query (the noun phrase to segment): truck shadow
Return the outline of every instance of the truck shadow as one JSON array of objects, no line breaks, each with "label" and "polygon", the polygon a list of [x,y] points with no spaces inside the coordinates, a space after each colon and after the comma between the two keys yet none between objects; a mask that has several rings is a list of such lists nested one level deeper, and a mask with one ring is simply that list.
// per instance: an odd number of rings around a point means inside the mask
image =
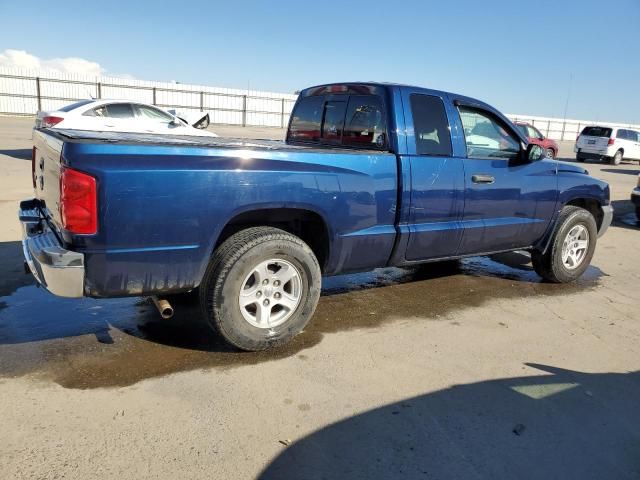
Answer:
[{"label": "truck shadow", "polygon": [[479,306],[492,299],[564,295],[595,287],[602,272],[592,266],[577,283],[564,285],[543,284],[530,266],[528,254],[517,252],[489,257],[474,257],[458,262],[437,263],[409,269],[391,268],[324,279],[321,300],[307,329],[286,346],[265,352],[247,353],[231,349],[202,321],[198,306],[192,301],[174,301],[176,315],[170,320],[162,320],[152,304],[147,299],[133,298],[107,299],[66,299],[56,297],[35,285],[30,275],[23,274],[21,242],[0,243],[0,377],[30,374],[42,375],[70,388],[90,388],[129,385],[150,377],[199,368],[225,368],[271,361],[292,356],[320,342],[325,334],[355,329],[372,328],[394,321],[452,321],[456,311]]},{"label": "truck shadow", "polygon": [[615,200],[610,203],[614,209],[614,218],[612,224],[613,226],[637,231],[640,227],[640,221],[635,212],[635,208],[630,200]]},{"label": "truck shadow", "polygon": [[445,479],[485,478],[490,479],[566,479],[638,478],[640,474],[640,412],[635,401],[640,395],[640,371],[625,373],[586,373],[538,364],[526,364],[531,375],[455,386],[367,411],[329,425],[290,444],[266,468],[258,478],[264,480],[348,478],[369,480],[434,478]]},{"label": "truck shadow", "polygon": [[31,160],[32,156],[32,149],[8,149],[6,150],[0,150],[0,155],[5,155],[16,159],[25,160]]},{"label": "truck shadow", "polygon": [[[579,163],[574,156],[572,157],[562,156],[564,157],[558,157],[555,159],[564,162],[580,164],[598,164],[609,165],[611,164],[603,160],[591,159],[587,159]],[[626,170],[615,166],[613,164],[611,169],[603,169],[601,170],[610,173],[620,173],[635,174],[640,173],[636,170]],[[638,165],[638,162],[634,160],[629,160],[623,159],[620,166],[629,166]]]},{"label": "truck shadow", "polygon": [[601,171],[603,172],[619,174],[631,175],[636,176],[640,174],[640,170],[617,169],[616,169],[602,169]]}]

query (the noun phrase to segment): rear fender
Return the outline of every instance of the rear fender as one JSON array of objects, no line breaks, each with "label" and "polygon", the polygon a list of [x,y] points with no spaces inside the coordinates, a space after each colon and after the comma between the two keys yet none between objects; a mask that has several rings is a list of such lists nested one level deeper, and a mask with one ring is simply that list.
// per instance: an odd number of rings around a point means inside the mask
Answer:
[{"label": "rear fender", "polygon": [[[207,247],[209,254],[203,260],[200,269],[198,285],[201,282],[210,259],[218,245],[224,240],[220,237],[226,227],[233,223],[235,219],[245,214],[256,212],[271,210],[299,210],[302,214],[305,212],[310,212],[317,215],[322,221],[326,230],[328,243],[327,248],[330,253],[332,249],[331,247],[335,240],[335,229],[329,221],[327,213],[319,209],[314,205],[303,203],[287,202],[286,206],[279,202],[265,202],[254,204],[244,205],[230,212],[228,216],[222,222],[216,222],[215,229],[210,237]],[[273,226],[273,222],[265,215],[264,222],[260,223],[264,226]]]}]

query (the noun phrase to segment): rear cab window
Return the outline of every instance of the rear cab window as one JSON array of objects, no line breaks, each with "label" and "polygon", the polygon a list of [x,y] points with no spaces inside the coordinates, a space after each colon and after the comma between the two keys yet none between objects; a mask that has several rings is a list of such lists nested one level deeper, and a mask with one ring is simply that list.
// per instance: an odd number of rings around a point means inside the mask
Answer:
[{"label": "rear cab window", "polygon": [[386,116],[383,99],[380,95],[372,94],[360,94],[360,91],[350,91],[346,85],[343,89],[345,93],[337,93],[330,91],[324,94],[306,96],[299,99],[292,114],[287,136],[287,142],[292,143],[312,144],[343,147],[382,150],[388,149],[387,145]]}]

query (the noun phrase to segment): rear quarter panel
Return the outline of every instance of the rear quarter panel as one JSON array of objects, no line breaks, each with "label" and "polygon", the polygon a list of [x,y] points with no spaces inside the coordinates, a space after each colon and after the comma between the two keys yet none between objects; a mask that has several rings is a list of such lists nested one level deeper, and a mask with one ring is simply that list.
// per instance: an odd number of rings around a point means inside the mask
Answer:
[{"label": "rear quarter panel", "polygon": [[321,216],[328,226],[331,250],[325,274],[384,266],[390,255],[395,238],[396,156],[388,153],[338,150],[287,149],[283,143],[283,150],[249,150],[222,148],[82,143],[68,143],[64,146],[63,161],[70,166],[93,175],[98,179],[99,232],[92,236],[65,235],[65,241],[85,254],[87,269],[86,290],[90,296],[124,296],[190,290],[199,284],[220,233],[228,221],[238,214],[252,210],[283,207],[311,210]]}]

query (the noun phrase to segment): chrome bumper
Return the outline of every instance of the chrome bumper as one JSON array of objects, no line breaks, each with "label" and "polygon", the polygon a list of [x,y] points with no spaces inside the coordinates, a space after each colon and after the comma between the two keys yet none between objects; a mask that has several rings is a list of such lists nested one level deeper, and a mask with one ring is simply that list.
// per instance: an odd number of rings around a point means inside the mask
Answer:
[{"label": "chrome bumper", "polygon": [[84,281],[85,271],[83,254],[64,249],[55,235],[48,227],[46,222],[42,218],[38,209],[34,207],[33,201],[25,201],[20,204],[19,216],[22,227],[22,244],[25,261],[36,280],[54,295],[65,297],[82,297],[84,293]]},{"label": "chrome bumper", "polygon": [[602,237],[612,223],[614,210],[611,205],[606,205],[601,207],[603,214],[602,222],[599,229],[598,233],[598,237]]}]

